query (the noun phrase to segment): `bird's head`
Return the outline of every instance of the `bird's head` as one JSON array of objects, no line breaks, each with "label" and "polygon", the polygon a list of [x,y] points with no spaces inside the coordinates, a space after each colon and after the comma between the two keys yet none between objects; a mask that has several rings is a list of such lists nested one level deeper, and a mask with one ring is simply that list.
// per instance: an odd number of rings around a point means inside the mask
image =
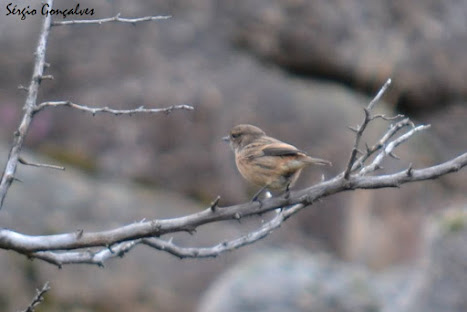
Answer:
[{"label": "bird's head", "polygon": [[251,143],[257,139],[265,135],[265,132],[259,128],[255,126],[247,124],[241,124],[232,128],[228,136],[223,137],[223,140],[230,143],[232,150],[236,151],[241,148],[242,148]]}]

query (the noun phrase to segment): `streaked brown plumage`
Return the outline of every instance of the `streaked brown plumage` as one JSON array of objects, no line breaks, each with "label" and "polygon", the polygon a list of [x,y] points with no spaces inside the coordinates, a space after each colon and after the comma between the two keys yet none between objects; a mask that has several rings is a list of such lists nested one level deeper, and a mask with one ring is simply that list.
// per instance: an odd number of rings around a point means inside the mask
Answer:
[{"label": "streaked brown plumage", "polygon": [[277,139],[267,136],[264,131],[254,125],[242,124],[233,127],[228,137],[222,138],[229,142],[235,154],[235,159],[237,167],[242,176],[248,181],[262,187],[256,196],[265,189],[288,191],[288,188],[295,183],[304,167],[315,164],[320,165],[332,165],[329,161],[308,156],[305,152],[299,150],[294,146],[283,142]]}]

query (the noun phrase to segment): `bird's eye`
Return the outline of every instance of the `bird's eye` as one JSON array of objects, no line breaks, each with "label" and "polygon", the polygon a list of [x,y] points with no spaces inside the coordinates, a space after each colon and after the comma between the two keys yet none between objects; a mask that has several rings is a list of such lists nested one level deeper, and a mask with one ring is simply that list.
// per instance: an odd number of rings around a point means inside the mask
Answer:
[{"label": "bird's eye", "polygon": [[234,140],[235,139],[239,137],[240,137],[240,133],[232,133],[231,136]]}]

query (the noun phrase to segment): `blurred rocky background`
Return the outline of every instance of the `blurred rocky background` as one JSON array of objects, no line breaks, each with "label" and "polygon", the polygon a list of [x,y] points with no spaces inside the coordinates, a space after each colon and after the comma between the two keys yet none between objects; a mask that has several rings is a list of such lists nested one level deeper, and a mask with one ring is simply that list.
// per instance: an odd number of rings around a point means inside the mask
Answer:
[{"label": "blurred rocky background", "polygon": [[[353,133],[346,128],[361,121],[362,109],[389,76],[394,82],[378,109],[388,114],[406,113],[417,123],[432,123],[432,128],[398,150],[401,161],[387,160],[383,172],[392,172],[413,164],[414,168],[432,165],[455,156],[467,150],[467,60],[464,56],[467,44],[467,1],[312,1],[298,0],[248,1],[180,0],[149,2],[112,0],[97,2],[82,0],[79,6],[96,9],[93,18],[116,16],[173,15],[170,20],[140,24],[106,24],[98,26],[60,26],[52,29],[47,52],[48,71],[56,80],[42,82],[40,100],[68,100],[90,106],[108,106],[116,108],[159,107],[181,104],[194,105],[195,112],[177,111],[168,116],[93,116],[66,108],[45,110],[36,117],[26,142],[28,160],[41,159],[68,167],[66,173],[34,168],[21,168],[18,177],[23,183],[15,183],[0,214],[0,226],[31,234],[106,229],[146,218],[168,218],[198,211],[220,194],[222,206],[247,201],[255,190],[246,184],[236,171],[232,153],[220,139],[236,123],[250,123],[319,157],[333,161],[332,169],[312,168],[303,173],[297,189],[342,172],[353,142]],[[341,311],[430,311],[466,311],[466,296],[448,295],[466,289],[465,253],[466,231],[434,231],[442,236],[434,236],[426,229],[449,208],[460,211],[466,207],[467,174],[461,172],[433,181],[404,185],[401,189],[351,192],[329,198],[305,210],[258,244],[209,260],[181,260],[141,246],[122,259],[111,260],[104,269],[85,266],[71,266],[60,269],[4,251],[0,253],[0,268],[3,278],[0,299],[0,310],[13,311],[26,306],[35,289],[50,279],[52,288],[43,307],[44,311],[228,311],[215,304],[244,297],[228,288],[229,282],[249,296],[258,288],[258,297],[246,298],[241,311],[275,311],[254,298],[297,299],[296,311],[340,311],[322,302],[350,308]],[[16,87],[29,84],[41,16],[7,16],[4,4],[0,9],[0,159],[6,160],[9,144],[20,117],[25,94]],[[203,228],[195,236],[181,235],[173,237],[181,245],[200,246],[240,235],[261,222],[260,217],[241,224],[231,223]],[[388,126],[382,121],[369,128],[365,140],[371,144]],[[264,284],[283,283],[283,293],[278,289],[263,289]],[[76,3],[56,1],[55,8],[75,7]],[[27,1],[17,0],[18,7],[37,6]],[[457,245],[443,243],[452,234]],[[249,291],[243,285],[258,286]],[[454,259],[458,265],[446,267]]]}]

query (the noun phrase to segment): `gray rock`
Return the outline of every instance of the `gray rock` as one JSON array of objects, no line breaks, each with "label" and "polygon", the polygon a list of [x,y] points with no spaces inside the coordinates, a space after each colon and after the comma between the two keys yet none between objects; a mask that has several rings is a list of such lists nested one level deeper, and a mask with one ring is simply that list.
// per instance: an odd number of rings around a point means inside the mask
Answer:
[{"label": "gray rock", "polygon": [[361,268],[342,263],[325,254],[311,254],[305,251],[284,249],[285,250],[264,250],[240,262],[223,274],[210,286],[200,304],[197,311],[202,312],[213,312],[217,311],[232,312],[277,312],[281,311],[298,312],[308,311],[313,312],[348,312],[353,311],[368,312],[379,311],[378,299],[371,286],[369,273]]},{"label": "gray rock", "polygon": [[412,285],[412,289],[404,305],[406,312],[434,312],[439,311],[462,312],[467,311],[467,232],[467,210],[464,205],[464,208],[453,208],[446,211],[432,220],[428,229],[428,238],[420,272]]},{"label": "gray rock", "polygon": [[398,102],[401,109],[417,114],[436,107],[441,108],[458,98],[467,96],[467,89],[464,83],[467,79],[467,63],[461,51],[466,50],[467,34],[467,24],[464,17],[467,13],[467,5],[465,1],[450,0],[441,2],[437,1],[399,2],[382,0],[350,1],[262,1],[238,1],[230,5],[230,14],[233,18],[231,25],[234,40],[241,46],[261,57],[295,73],[313,77],[317,76],[344,82],[363,90],[376,90],[390,75],[395,81],[393,101]]}]

